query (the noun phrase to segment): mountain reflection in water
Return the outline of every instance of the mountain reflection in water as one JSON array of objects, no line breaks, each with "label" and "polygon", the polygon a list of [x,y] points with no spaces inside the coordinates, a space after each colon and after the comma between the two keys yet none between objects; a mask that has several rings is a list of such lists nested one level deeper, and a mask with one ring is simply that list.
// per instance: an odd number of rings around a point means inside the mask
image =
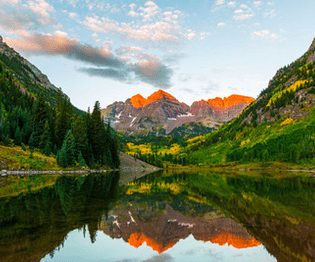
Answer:
[{"label": "mountain reflection in water", "polygon": [[[136,250],[145,244],[157,253],[171,255],[180,240],[192,238],[199,242],[232,247],[241,251],[263,245],[278,262],[315,261],[315,216],[314,177],[295,177],[277,178],[264,175],[255,176],[194,173],[166,174],[156,173],[126,184],[119,187],[119,173],[102,174],[93,174],[86,176],[40,176],[19,178],[15,177],[1,178],[0,185],[0,261],[39,261],[49,254],[53,259],[63,252],[63,247],[67,242],[67,235],[75,229],[81,230],[83,235],[89,235],[91,243],[95,243],[101,231],[113,239],[121,239]],[[110,259],[114,254],[107,250],[102,261],[116,261]],[[65,254],[64,260],[59,258],[54,261],[71,261],[71,254]],[[131,254],[126,253],[122,260],[131,259]],[[263,261],[252,258],[247,261]],[[133,261],[143,261],[139,257]],[[231,256],[230,261],[236,259]],[[90,261],[95,261],[90,257]]]},{"label": "mountain reflection in water", "polygon": [[[244,228],[232,220],[224,217],[220,212],[216,211],[209,212],[209,207],[204,207],[204,212],[208,212],[202,218],[198,217],[183,216],[180,212],[176,211],[168,204],[162,203],[155,211],[151,211],[151,217],[154,213],[154,218],[147,220],[142,220],[142,211],[152,210],[153,206],[148,206],[145,210],[137,205],[120,207],[113,212],[114,221],[108,221],[99,228],[106,234],[113,238],[121,238],[136,248],[140,247],[144,243],[159,253],[163,252],[174,246],[180,239],[186,239],[189,235],[193,235],[194,239],[206,242],[209,241],[216,244],[223,245],[227,244],[239,249],[244,248],[253,247],[261,244],[247,233]],[[193,204],[189,203],[190,208],[194,208]]]}]

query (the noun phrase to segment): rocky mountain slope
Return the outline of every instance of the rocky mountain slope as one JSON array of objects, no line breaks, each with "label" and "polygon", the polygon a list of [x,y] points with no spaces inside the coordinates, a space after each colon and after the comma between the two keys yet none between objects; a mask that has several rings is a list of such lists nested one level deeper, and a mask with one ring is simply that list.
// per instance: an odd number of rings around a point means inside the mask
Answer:
[{"label": "rocky mountain slope", "polygon": [[35,97],[39,94],[43,94],[46,101],[50,102],[51,104],[55,104],[56,99],[59,89],[50,82],[47,76],[43,74],[40,70],[23,57],[17,52],[6,44],[0,35],[0,65],[11,72],[15,85],[19,87],[24,94],[25,92]]},{"label": "rocky mountain slope", "polygon": [[142,97],[140,94],[134,96],[124,102],[116,102],[110,105],[105,109],[102,110],[102,115],[115,126],[118,131],[122,131],[128,134],[141,135],[149,135],[147,134],[160,135],[168,134],[174,129],[186,123],[191,123],[202,122],[203,126],[215,128],[239,115],[249,104],[256,99],[244,96],[234,95],[224,99],[218,98],[194,102],[191,107],[184,103],[180,102],[170,94],[162,90],[158,90],[147,98]]}]

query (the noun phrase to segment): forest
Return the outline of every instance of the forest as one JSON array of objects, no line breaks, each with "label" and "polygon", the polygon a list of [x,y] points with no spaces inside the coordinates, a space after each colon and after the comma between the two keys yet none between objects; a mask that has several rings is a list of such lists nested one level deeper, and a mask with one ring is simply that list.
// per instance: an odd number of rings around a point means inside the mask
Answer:
[{"label": "forest", "polygon": [[[58,165],[63,168],[79,166],[92,168],[107,167],[116,168],[120,166],[119,151],[119,143],[116,135],[109,125],[106,125],[101,117],[99,101],[95,102],[93,111],[85,113],[73,107],[68,97],[60,90],[57,93],[56,97],[50,96],[50,102],[46,100],[43,92],[34,93],[23,87],[21,83],[12,71],[0,65],[0,143],[6,146],[19,145],[25,150],[29,146],[30,152],[29,158],[32,158],[34,150],[38,150],[47,156],[52,156],[57,158]],[[45,88],[38,86],[39,90]]]}]

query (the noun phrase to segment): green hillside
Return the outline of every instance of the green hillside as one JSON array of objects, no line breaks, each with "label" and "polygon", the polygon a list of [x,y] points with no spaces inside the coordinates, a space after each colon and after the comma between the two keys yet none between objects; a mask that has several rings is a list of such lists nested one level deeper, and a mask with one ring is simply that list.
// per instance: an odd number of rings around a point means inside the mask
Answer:
[{"label": "green hillside", "polygon": [[[56,163],[50,158],[55,158],[61,168],[87,166],[94,168],[99,167],[113,167],[117,168],[120,164],[118,147],[118,142],[109,125],[106,127],[101,117],[100,105],[97,101],[91,114],[81,111],[72,105],[69,98],[64,93],[49,82],[48,78],[44,75],[33,65],[4,43],[0,36],[0,168],[24,168],[39,169],[56,168]],[[18,145],[19,149],[13,147]],[[46,161],[51,162],[49,166]]]},{"label": "green hillside", "polygon": [[262,91],[257,100],[253,103],[238,117],[211,134],[202,136],[188,144],[186,150],[192,163],[202,165],[220,164],[237,161],[242,163],[251,162],[261,162],[266,165],[269,161],[291,162],[302,164],[315,164],[315,75],[315,39],[309,50],[300,58],[291,64],[280,69],[271,81],[266,89]]}]

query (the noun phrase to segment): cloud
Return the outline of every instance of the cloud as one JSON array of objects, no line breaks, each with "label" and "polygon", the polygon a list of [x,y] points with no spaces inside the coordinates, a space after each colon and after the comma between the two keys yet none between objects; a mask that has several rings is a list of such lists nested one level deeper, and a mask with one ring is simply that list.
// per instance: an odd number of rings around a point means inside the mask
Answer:
[{"label": "cloud", "polygon": [[254,1],[254,3],[253,3],[256,8],[258,8],[262,5],[262,1]]},{"label": "cloud", "polygon": [[68,14],[70,18],[74,19],[75,18],[78,16],[77,13],[73,12],[69,12]]},{"label": "cloud", "polygon": [[232,8],[236,7],[236,2],[234,1],[230,1],[227,5],[227,6]]},{"label": "cloud", "polygon": [[193,39],[195,36],[193,32],[182,33],[180,26],[176,24],[163,21],[158,21],[151,23],[141,25],[133,23],[119,23],[113,20],[104,19],[96,16],[91,17],[86,17],[86,20],[82,23],[95,32],[105,33],[112,32],[118,34],[121,38],[138,40],[139,41],[149,41],[158,43],[163,42],[177,42],[181,38],[185,38],[189,40]]},{"label": "cloud", "polygon": [[223,5],[225,2],[225,0],[217,0],[215,4],[217,6]]},{"label": "cloud", "polygon": [[234,20],[239,21],[248,19],[254,17],[254,14],[246,14],[242,13],[238,13],[234,15],[233,18]]},{"label": "cloud", "polygon": [[32,34],[28,36],[24,36],[23,40],[15,39],[10,39],[10,38],[6,40],[8,44],[20,50],[26,51],[30,54],[35,55],[61,55],[66,57],[70,59],[85,62],[97,66],[102,66],[119,67],[123,66],[124,62],[117,58],[107,49],[93,47],[89,45],[81,44],[77,39],[69,38],[66,33],[59,31],[55,31],[54,35],[44,34]]},{"label": "cloud", "polygon": [[264,15],[263,13],[264,17],[268,17],[272,18],[276,16],[276,10],[272,9],[274,10],[272,10],[264,12]]},{"label": "cloud", "polygon": [[15,33],[20,33],[24,32],[25,33],[28,28],[32,27],[36,28],[41,26],[41,24],[36,17],[29,15],[31,14],[23,13],[17,13],[13,12],[11,13],[7,13],[3,10],[0,10],[0,29],[10,34]]},{"label": "cloud", "polygon": [[201,32],[200,35],[200,39],[203,40],[204,39],[212,33],[209,32]]},{"label": "cloud", "polygon": [[[60,55],[73,60],[80,61],[98,68],[82,68],[78,70],[91,76],[98,76],[108,78],[127,83],[143,82],[159,88],[168,88],[172,85],[170,80],[173,74],[173,70],[165,65],[158,57],[150,54],[142,54],[142,48],[133,46],[123,46],[116,51],[121,55],[127,55],[126,59],[128,63],[121,58],[114,55],[111,51],[109,46],[106,48],[94,47],[80,43],[78,39],[68,37],[67,33],[60,31],[56,31],[54,35],[44,34],[32,34],[27,36],[23,36],[22,39],[16,39],[6,38],[5,40],[9,45],[26,52],[31,55]],[[127,60],[132,53],[137,62],[132,63]]]},{"label": "cloud", "polygon": [[20,0],[1,0],[0,5],[0,6],[3,5],[9,5],[13,6],[19,4],[20,2]]},{"label": "cloud", "polygon": [[139,16],[139,12],[138,14],[134,9],[136,8],[136,4],[131,4],[129,5],[130,9],[130,11],[126,14],[129,16],[134,17],[138,17]]},{"label": "cloud", "polygon": [[131,22],[119,22],[113,19],[109,19],[108,17],[101,17],[94,15],[86,16],[85,20],[81,23],[95,32],[102,33],[113,33],[119,36],[123,39],[127,39],[141,41],[141,42],[148,41],[154,44],[160,45],[162,43],[176,43],[182,40],[191,40],[197,37],[197,33],[192,30],[184,30],[180,24],[180,19],[184,17],[183,13],[178,10],[170,10],[164,11],[156,4],[152,1],[148,1],[144,5],[137,8],[137,4],[129,4],[130,9],[126,10],[126,15],[131,16],[134,20]]},{"label": "cloud", "polygon": [[96,16],[91,17],[87,17],[83,24],[87,26],[92,30],[96,32],[104,33],[113,32],[119,35],[123,38],[136,40],[141,41],[164,42],[173,42],[178,40],[181,36],[189,37],[189,34],[185,35],[180,32],[180,28],[178,25],[169,23],[168,22],[158,21],[153,23],[145,24],[141,25],[132,23],[119,23],[113,20],[103,19]]},{"label": "cloud", "polygon": [[125,66],[120,68],[82,68],[78,70],[85,73],[91,76],[97,76],[106,78],[110,78],[116,80],[126,83],[135,83],[139,81],[142,82],[147,83],[155,87],[167,89],[172,85],[170,81],[173,71],[169,68],[163,64],[156,58],[149,55],[145,55],[134,64],[125,64]]},{"label": "cloud", "polygon": [[87,74],[90,76],[97,76],[107,78],[109,78],[123,82],[130,82],[133,80],[132,79],[128,71],[124,69],[122,70],[110,68],[80,68],[79,71]]},{"label": "cloud", "polygon": [[144,262],[169,262],[174,260],[172,256],[168,254],[159,254],[161,255],[153,256],[154,257],[141,261]]},{"label": "cloud", "polygon": [[136,62],[134,71],[136,75],[136,78],[142,81],[157,87],[162,87],[167,88],[171,87],[170,79],[173,74],[173,71],[169,68],[162,64],[159,60],[154,57],[152,57],[145,55]]},{"label": "cloud", "polygon": [[152,21],[153,18],[159,13],[160,9],[153,1],[149,1],[145,3],[145,7],[141,7],[138,9],[142,12],[139,14],[143,17],[143,21]]},{"label": "cloud", "polygon": [[36,14],[37,14],[41,17],[40,19],[43,24],[46,24],[51,23],[51,19],[49,13],[50,12],[55,12],[54,8],[50,4],[43,0],[36,0],[34,1],[28,1],[27,6],[30,10],[31,10]]},{"label": "cloud", "polygon": [[221,28],[226,26],[226,23],[225,22],[221,22],[217,24],[217,27]]},{"label": "cloud", "polygon": [[262,30],[260,31],[256,31],[251,34],[252,38],[256,38],[269,39],[276,39],[279,37],[274,33],[272,33],[268,30]]},{"label": "cloud", "polygon": [[65,0],[67,3],[73,7],[76,7],[76,4],[80,1],[78,0]]}]

